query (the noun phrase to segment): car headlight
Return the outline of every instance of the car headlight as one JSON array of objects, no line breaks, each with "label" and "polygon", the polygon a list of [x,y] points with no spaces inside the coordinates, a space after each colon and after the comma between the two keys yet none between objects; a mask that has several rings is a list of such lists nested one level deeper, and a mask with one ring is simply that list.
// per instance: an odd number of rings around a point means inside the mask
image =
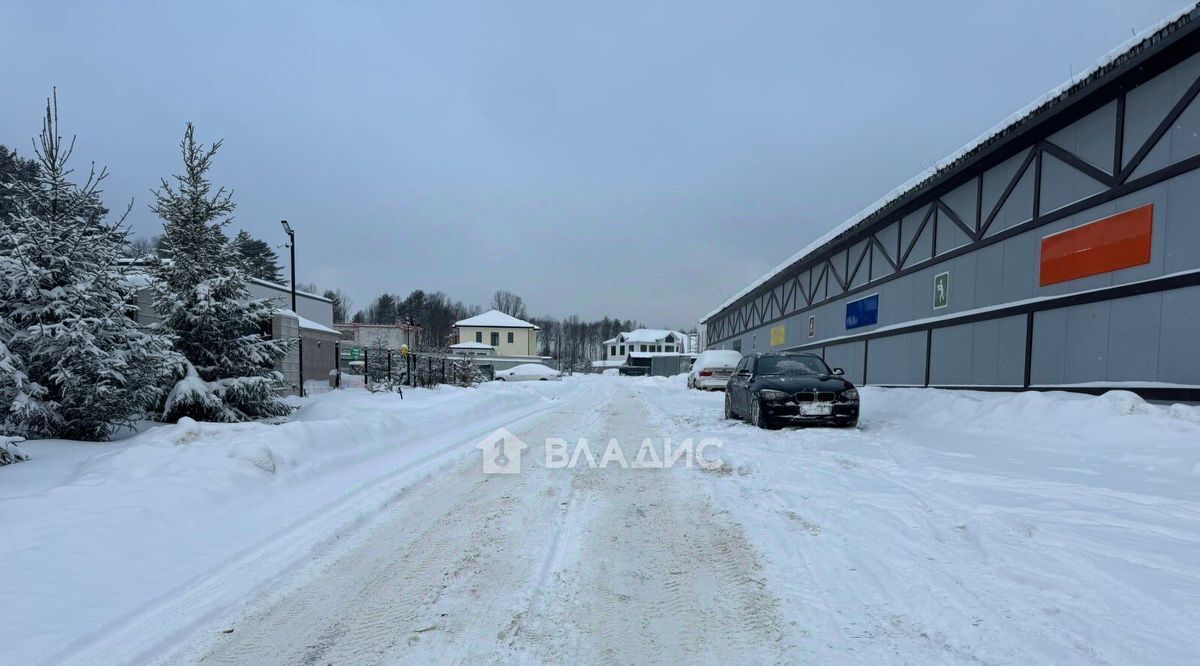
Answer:
[{"label": "car headlight", "polygon": [[770,401],[775,401],[788,399],[791,395],[786,392],[772,389],[762,389],[759,393],[759,395],[762,399]]},{"label": "car headlight", "polygon": [[852,401],[859,401],[859,396],[858,392],[855,388],[851,388],[846,390],[841,393],[841,397],[845,400]]}]

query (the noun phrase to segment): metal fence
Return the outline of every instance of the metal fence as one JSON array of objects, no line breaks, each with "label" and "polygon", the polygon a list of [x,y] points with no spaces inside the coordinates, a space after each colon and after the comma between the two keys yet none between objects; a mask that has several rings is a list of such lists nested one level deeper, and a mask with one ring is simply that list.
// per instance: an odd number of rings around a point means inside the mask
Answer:
[{"label": "metal fence", "polygon": [[685,354],[671,356],[666,355],[650,357],[650,369],[649,374],[652,376],[671,376],[688,372],[691,366],[691,357]]},{"label": "metal fence", "polygon": [[385,385],[413,387],[430,387],[454,381],[455,359],[438,354],[417,352],[404,353],[400,351],[356,346],[338,346],[338,385],[346,384],[345,378],[362,376],[365,386]]}]

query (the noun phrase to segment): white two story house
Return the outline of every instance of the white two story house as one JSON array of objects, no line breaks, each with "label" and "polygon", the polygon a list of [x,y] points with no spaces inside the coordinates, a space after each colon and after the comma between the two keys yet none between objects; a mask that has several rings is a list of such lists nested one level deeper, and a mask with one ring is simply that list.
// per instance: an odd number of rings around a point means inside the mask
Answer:
[{"label": "white two story house", "polygon": [[688,352],[688,336],[681,332],[661,329],[637,329],[632,331],[619,333],[615,338],[604,341],[605,361],[601,364],[605,367],[614,367],[627,364],[630,358],[644,358],[654,354],[679,354]]}]

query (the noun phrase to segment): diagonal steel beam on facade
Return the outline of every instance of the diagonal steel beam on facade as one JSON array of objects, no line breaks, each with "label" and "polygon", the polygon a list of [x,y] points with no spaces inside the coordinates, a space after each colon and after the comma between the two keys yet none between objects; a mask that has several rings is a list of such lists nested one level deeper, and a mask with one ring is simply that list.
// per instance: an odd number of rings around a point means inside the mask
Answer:
[{"label": "diagonal steel beam on facade", "polygon": [[1189,87],[1130,160],[1128,164],[1121,170],[1117,178],[1117,184],[1123,183],[1128,179],[1158,142],[1175,123],[1200,91],[1200,78],[1197,78]]},{"label": "diagonal steel beam on facade", "polygon": [[979,229],[972,237],[973,240],[977,241],[983,238],[994,220],[1034,160],[1038,153],[1037,149],[1030,149],[1027,154],[1021,165],[1008,184],[1000,197],[989,213],[986,219]]}]

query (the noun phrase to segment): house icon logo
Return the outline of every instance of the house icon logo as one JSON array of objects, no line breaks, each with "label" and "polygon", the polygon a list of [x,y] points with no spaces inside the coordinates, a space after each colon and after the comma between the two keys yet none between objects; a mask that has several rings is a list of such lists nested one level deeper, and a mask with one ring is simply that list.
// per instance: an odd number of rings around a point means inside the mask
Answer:
[{"label": "house icon logo", "polygon": [[475,446],[482,451],[482,466],[484,474],[520,474],[521,454],[528,447],[522,440],[506,429],[501,427],[491,433]]}]

